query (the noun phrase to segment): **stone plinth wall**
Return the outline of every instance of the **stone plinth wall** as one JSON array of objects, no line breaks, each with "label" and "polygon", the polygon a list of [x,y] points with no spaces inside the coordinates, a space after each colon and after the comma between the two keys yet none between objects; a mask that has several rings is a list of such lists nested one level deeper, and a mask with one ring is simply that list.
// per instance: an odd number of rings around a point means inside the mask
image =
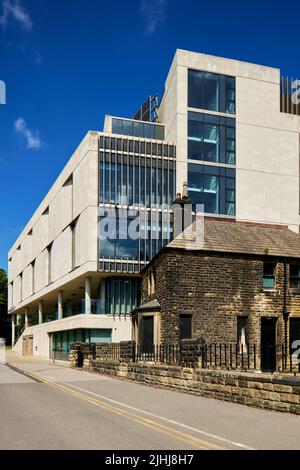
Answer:
[{"label": "stone plinth wall", "polygon": [[300,377],[292,377],[268,376],[262,374],[204,370],[191,368],[183,368],[179,366],[174,366],[114,361],[95,360],[85,362],[84,366],[86,370],[108,375],[125,378],[140,383],[170,389],[199,396],[208,397],[269,410],[294,413],[300,415]]}]

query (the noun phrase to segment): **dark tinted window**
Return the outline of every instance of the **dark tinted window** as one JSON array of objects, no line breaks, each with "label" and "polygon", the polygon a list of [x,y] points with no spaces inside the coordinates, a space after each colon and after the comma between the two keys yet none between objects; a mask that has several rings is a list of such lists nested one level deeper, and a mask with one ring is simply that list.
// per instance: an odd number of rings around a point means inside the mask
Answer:
[{"label": "dark tinted window", "polygon": [[189,70],[188,75],[188,106],[195,108],[204,109],[212,111],[235,114],[235,78],[227,76],[206,72],[195,70]]},{"label": "dark tinted window", "polygon": [[235,122],[233,119],[191,112],[188,115],[188,155],[189,159],[208,161],[213,162],[230,164],[235,165]]},{"label": "dark tinted window", "polygon": [[293,288],[300,289],[300,265],[298,264],[291,264],[290,267],[290,287]]},{"label": "dark tinted window", "polygon": [[235,170],[227,168],[212,166],[192,164],[188,164],[188,182],[189,196],[194,206],[197,204],[203,204],[205,213],[232,215],[233,217],[235,214]]},{"label": "dark tinted window", "polygon": [[192,338],[192,316],[190,315],[180,315],[180,339],[188,339]]}]

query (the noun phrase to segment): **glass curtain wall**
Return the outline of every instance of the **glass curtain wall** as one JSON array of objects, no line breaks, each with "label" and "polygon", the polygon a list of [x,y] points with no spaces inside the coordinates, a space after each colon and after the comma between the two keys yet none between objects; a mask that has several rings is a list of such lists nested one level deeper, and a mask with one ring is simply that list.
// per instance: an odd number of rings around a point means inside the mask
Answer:
[{"label": "glass curtain wall", "polygon": [[[99,163],[99,198],[100,206],[103,210],[100,219],[100,230],[105,236],[100,235],[99,250],[100,258],[128,260],[136,260],[144,263],[148,261],[166,244],[172,239],[173,230],[171,213],[170,209],[175,199],[176,167],[174,146],[156,142],[144,141],[134,141],[129,139],[100,136]],[[135,238],[127,237],[126,234],[130,234],[135,223],[137,233]],[[108,228],[102,228],[106,224]]]},{"label": "glass curtain wall", "polygon": [[[204,112],[188,112],[188,160],[195,160],[188,165],[188,179],[189,195],[194,205],[203,204],[205,213],[225,215],[234,217],[236,213],[236,173],[235,169],[236,161],[236,122],[234,117],[226,116],[224,114],[235,114],[236,104],[236,86],[235,77],[228,76],[196,70],[188,70],[188,107],[202,109]],[[200,163],[195,163],[197,159]]]}]

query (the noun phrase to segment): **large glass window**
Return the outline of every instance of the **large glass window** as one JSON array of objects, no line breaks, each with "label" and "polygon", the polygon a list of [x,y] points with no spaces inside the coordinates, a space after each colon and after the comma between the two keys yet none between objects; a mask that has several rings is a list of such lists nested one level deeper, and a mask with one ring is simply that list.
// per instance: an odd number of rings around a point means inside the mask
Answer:
[{"label": "large glass window", "polygon": [[188,155],[189,159],[200,160],[212,162],[230,164],[235,165],[235,120],[231,118],[225,118],[220,116],[210,115],[201,113],[189,112],[188,117]]},{"label": "large glass window", "polygon": [[132,221],[131,217],[125,218],[121,217],[113,218],[106,217],[101,219],[100,223],[101,227],[100,244],[100,256],[106,258],[111,258],[138,259],[138,238],[134,239],[130,238],[129,226]]},{"label": "large glass window", "polygon": [[158,160],[149,158],[133,156],[127,154],[119,155],[106,153],[103,163],[103,155],[101,158],[99,168],[99,202],[104,203],[130,205],[152,207],[163,204],[171,206],[175,198],[175,170],[173,161],[169,160]]},{"label": "large glass window", "polygon": [[114,315],[122,315],[129,314],[138,306],[139,302],[139,294],[140,290],[139,285],[139,280],[135,278],[108,278],[106,281],[106,309],[107,313]]},{"label": "large glass window", "polygon": [[212,73],[195,70],[188,70],[188,107],[203,109],[218,112],[234,114],[235,112],[235,78],[230,76],[226,76]]},{"label": "large glass window", "polygon": [[206,165],[190,164],[188,166],[188,179],[189,195],[194,206],[197,204],[204,204],[204,209],[205,213],[230,215],[235,216],[235,170],[222,167],[216,167]]},{"label": "large glass window", "polygon": [[112,118],[112,134],[126,135],[144,138],[160,140],[164,140],[164,126],[160,124],[150,123],[138,121],[115,118]]}]

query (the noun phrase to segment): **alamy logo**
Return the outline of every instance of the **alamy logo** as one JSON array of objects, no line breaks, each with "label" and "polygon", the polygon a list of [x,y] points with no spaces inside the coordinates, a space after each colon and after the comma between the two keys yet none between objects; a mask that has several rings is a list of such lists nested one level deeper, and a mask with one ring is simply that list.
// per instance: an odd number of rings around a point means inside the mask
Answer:
[{"label": "alamy logo", "polygon": [[294,80],[292,83],[292,100],[293,104],[297,105],[300,104],[300,80]]},{"label": "alamy logo", "polygon": [[0,105],[5,105],[6,103],[6,85],[4,81],[0,80]]}]

